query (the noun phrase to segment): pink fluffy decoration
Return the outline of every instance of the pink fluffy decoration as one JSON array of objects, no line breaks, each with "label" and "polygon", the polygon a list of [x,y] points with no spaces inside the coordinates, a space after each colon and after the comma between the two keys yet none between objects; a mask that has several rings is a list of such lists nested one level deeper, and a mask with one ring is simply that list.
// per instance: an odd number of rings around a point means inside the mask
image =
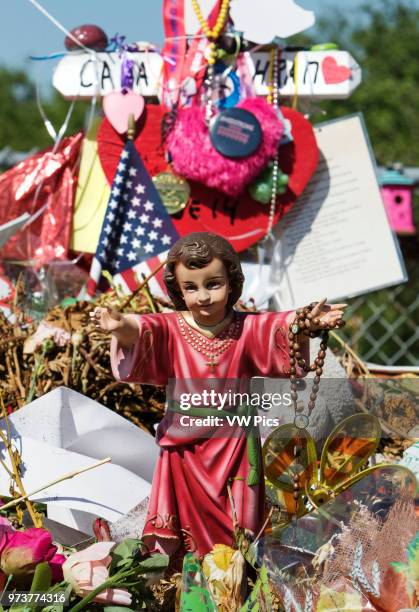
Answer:
[{"label": "pink fluffy decoration", "polygon": [[254,98],[248,98],[238,104],[238,108],[244,109],[254,114],[260,124],[263,136],[259,148],[250,156],[237,159],[225,157],[216,151],[211,142],[208,129],[205,123],[205,110],[201,107],[192,107],[180,110],[174,126],[168,137],[168,146],[172,159],[174,172],[186,178],[198,182],[232,196],[238,196],[251,181],[257,177],[270,160],[275,157],[284,128],[274,108],[262,99]]}]

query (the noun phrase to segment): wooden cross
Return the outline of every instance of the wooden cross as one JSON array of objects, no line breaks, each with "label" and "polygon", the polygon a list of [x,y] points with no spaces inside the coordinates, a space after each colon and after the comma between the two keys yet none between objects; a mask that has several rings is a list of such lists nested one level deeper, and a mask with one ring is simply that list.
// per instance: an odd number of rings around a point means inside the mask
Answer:
[{"label": "wooden cross", "polygon": [[218,364],[218,362],[216,362],[214,356],[211,356],[210,359],[210,361],[205,364],[208,366],[209,366],[212,372],[215,372],[215,366],[219,365]]}]

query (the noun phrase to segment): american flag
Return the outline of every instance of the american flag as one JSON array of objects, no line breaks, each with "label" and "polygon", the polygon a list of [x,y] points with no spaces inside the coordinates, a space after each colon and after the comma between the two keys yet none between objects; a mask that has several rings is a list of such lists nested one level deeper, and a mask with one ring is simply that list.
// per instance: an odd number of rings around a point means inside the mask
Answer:
[{"label": "american flag", "polygon": [[148,260],[153,259],[170,248],[179,236],[169,215],[166,210],[146,168],[132,141],[128,139],[121,155],[112,186],[111,193],[101,231],[96,253],[91,265],[90,276],[87,286],[87,292],[90,296],[94,295],[103,270],[108,271],[112,276],[123,273]]},{"label": "american flag", "polygon": [[161,267],[161,263],[167,259],[167,250],[157,256],[140,263],[133,267],[118,274],[113,277],[113,283],[123,294],[129,294],[133,292],[144,279],[152,275],[148,282],[148,288],[153,296],[168,299],[167,290],[163,278],[164,268]]}]

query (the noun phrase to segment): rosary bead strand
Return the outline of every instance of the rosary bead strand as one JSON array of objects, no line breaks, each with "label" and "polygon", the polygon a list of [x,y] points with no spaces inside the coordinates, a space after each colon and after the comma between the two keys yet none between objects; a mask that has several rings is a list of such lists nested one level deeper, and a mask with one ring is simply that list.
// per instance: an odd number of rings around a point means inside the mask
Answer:
[{"label": "rosary bead strand", "polygon": [[[329,333],[329,329],[343,327],[346,323],[341,319],[334,324],[330,324],[322,323],[319,318],[313,318],[312,311],[317,303],[313,303],[296,311],[296,316],[289,328],[288,338],[289,342],[290,368],[291,396],[294,405],[295,417],[294,422],[298,428],[305,428],[309,423],[309,418],[314,408],[319,388],[320,378],[323,372],[324,361],[328,345]],[[297,379],[297,364],[305,372],[315,372],[315,375],[308,405],[308,416],[302,414],[298,406]],[[322,339],[320,345],[319,352],[312,365],[308,365],[302,356],[300,343],[298,341],[298,335],[301,333],[312,338],[320,335]],[[309,331],[312,323],[319,325],[323,328],[315,332]],[[304,426],[300,427],[303,422]]]},{"label": "rosary bead strand", "polygon": [[[310,421],[310,416],[315,406],[321,377],[328,344],[329,329],[343,327],[345,323],[342,319],[331,325],[323,324],[318,317],[313,318],[312,311],[318,303],[311,303],[310,305],[296,311],[295,319],[289,327],[288,339],[289,343],[290,368],[291,397],[294,407],[294,425],[300,430],[306,429]],[[315,375],[308,405],[308,416],[302,413],[302,409],[298,405],[297,376],[297,363],[305,372],[314,371]],[[302,447],[302,437],[298,437],[294,450],[295,464],[290,474],[293,484],[293,496],[295,507],[293,518],[296,522],[298,518],[299,503],[301,492],[301,482],[300,478],[302,468],[300,459]],[[312,338],[320,335],[322,339],[320,345],[319,352],[312,365],[308,365],[302,356],[298,335],[302,333]],[[316,332],[310,332],[311,323],[322,328]]]}]

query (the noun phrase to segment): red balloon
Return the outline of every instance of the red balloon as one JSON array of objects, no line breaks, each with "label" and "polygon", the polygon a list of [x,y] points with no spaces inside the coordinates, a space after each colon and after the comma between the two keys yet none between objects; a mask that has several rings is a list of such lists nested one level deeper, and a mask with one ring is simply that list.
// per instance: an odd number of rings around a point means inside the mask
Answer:
[{"label": "red balloon", "polygon": [[45,263],[53,259],[65,259],[70,243],[74,199],[77,183],[74,172],[80,152],[83,136],[81,132],[72,136],[64,138],[53,154],[51,149],[37,153],[0,175],[0,226],[26,213],[33,215],[40,210],[44,211],[26,229],[22,229],[8,240],[0,249],[0,259],[25,260],[36,259],[37,262]]},{"label": "red balloon", "polygon": [[[265,236],[268,223],[269,205],[262,205],[254,200],[246,193],[234,198],[198,183],[190,182],[191,194],[189,205],[185,210],[172,217],[177,230],[181,236],[197,231],[205,231],[217,233],[227,238],[238,252],[246,249]],[[290,209],[309,181],[317,166],[319,157],[318,149],[312,126],[299,112],[287,107],[281,107],[284,117],[291,122],[294,141],[281,147],[279,164],[283,172],[289,175],[288,191],[278,198],[275,224]],[[166,160],[165,150],[161,144],[161,132],[160,127],[164,112],[161,106],[148,104],[138,124],[138,134],[135,140],[135,145],[141,156],[147,169],[151,176],[171,169]],[[112,183],[124,144],[123,139],[105,117],[100,126],[97,137],[99,158],[108,182]]]},{"label": "red balloon", "polygon": [[[86,24],[76,27],[70,31],[73,37],[86,47],[98,51],[103,51],[108,46],[108,39],[106,33],[98,26],[91,24]],[[81,48],[73,39],[67,36],[64,42],[66,48],[70,51],[80,50]]]}]

